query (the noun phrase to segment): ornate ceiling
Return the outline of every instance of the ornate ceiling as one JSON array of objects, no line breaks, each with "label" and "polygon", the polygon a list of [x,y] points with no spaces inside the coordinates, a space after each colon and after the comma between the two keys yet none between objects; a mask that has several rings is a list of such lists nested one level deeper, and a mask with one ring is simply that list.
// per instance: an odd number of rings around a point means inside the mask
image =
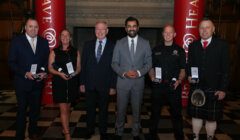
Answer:
[{"label": "ornate ceiling", "polygon": [[123,27],[125,19],[129,16],[133,16],[137,17],[140,21],[141,27],[162,27],[166,23],[172,23],[173,18],[173,14],[174,0],[66,0],[66,18],[67,26],[76,27],[76,26],[81,27],[93,27],[97,19],[98,20],[106,20],[109,24],[109,26],[114,27]]}]

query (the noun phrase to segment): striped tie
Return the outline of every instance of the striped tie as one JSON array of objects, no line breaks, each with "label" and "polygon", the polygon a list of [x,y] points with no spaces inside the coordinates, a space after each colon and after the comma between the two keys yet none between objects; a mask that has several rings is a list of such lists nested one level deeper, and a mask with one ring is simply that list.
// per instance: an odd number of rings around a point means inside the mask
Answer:
[{"label": "striped tie", "polygon": [[99,45],[97,49],[97,54],[96,57],[98,63],[101,57],[102,49],[102,41],[99,41]]}]

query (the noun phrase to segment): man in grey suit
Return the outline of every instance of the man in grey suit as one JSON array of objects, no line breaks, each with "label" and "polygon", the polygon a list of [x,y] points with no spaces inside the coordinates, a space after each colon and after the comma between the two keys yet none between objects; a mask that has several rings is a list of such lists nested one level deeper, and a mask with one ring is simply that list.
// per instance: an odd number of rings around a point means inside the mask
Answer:
[{"label": "man in grey suit", "polygon": [[124,127],[126,111],[129,99],[130,100],[132,109],[133,121],[132,129],[132,133],[134,140],[139,140],[140,118],[142,98],[143,98],[144,82],[144,75],[149,71],[152,66],[151,49],[148,41],[144,39],[137,34],[139,29],[139,23],[137,19],[133,17],[128,17],[125,21],[125,29],[128,35],[125,37],[117,41],[113,54],[112,63],[112,67],[114,71],[118,74],[117,85],[117,108],[116,131],[116,139],[121,139],[124,131]]}]

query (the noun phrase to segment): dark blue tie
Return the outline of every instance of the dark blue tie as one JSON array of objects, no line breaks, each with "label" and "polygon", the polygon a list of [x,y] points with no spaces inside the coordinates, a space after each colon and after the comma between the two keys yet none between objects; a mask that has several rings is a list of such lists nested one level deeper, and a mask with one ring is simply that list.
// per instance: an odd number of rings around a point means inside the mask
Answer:
[{"label": "dark blue tie", "polygon": [[101,56],[102,50],[102,41],[99,41],[99,45],[97,49],[97,54],[96,57],[98,63],[99,61]]}]

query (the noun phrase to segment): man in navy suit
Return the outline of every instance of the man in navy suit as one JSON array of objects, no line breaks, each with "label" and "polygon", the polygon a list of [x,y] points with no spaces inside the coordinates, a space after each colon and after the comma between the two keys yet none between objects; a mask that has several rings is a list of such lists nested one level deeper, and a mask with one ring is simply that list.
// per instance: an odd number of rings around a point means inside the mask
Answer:
[{"label": "man in navy suit", "polygon": [[115,94],[116,79],[116,75],[113,71],[111,67],[112,57],[113,53],[114,45],[110,40],[106,38],[108,31],[108,24],[104,21],[100,21],[95,24],[95,34],[97,39],[90,41],[86,42],[83,49],[81,62],[80,85],[80,91],[86,94],[87,119],[87,132],[85,138],[90,138],[94,133],[94,127],[96,115],[96,107],[98,104],[99,110],[99,124],[100,140],[108,140],[107,132],[107,128],[108,106],[109,95]]},{"label": "man in navy suit", "polygon": [[16,129],[16,140],[24,140],[25,138],[26,121],[27,111],[27,107],[29,107],[29,124],[28,131],[30,139],[37,139],[37,121],[39,117],[40,112],[40,108],[41,94],[43,86],[43,79],[47,76],[45,69],[47,66],[49,51],[48,40],[44,39],[37,35],[39,28],[37,21],[34,19],[27,19],[25,27],[25,34],[20,35],[14,38],[11,43],[11,48],[9,52],[9,59],[8,59],[11,70],[14,72],[14,84],[16,92],[17,102],[18,108],[17,112]]}]

